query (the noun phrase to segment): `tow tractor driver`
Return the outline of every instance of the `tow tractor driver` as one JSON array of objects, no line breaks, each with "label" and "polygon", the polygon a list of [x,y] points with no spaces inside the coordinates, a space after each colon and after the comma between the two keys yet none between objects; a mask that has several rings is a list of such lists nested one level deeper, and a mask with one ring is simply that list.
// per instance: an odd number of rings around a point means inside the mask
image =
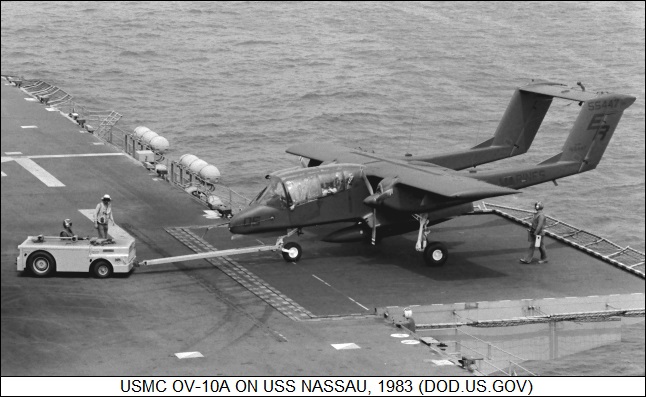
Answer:
[{"label": "tow tractor driver", "polygon": [[70,237],[74,240],[72,241],[79,240],[84,240],[88,238],[80,238],[76,236],[72,230],[72,221],[69,219],[65,219],[63,222],[63,231],[60,232],[60,237]]}]

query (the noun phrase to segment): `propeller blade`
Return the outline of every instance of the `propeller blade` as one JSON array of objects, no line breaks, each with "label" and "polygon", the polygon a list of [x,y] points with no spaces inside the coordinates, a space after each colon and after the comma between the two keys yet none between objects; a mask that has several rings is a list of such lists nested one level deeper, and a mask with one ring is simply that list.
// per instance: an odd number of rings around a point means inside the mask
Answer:
[{"label": "propeller blade", "polygon": [[376,209],[377,208],[373,209],[373,216],[372,229],[372,233],[371,242],[373,246],[376,245],[376,241],[377,221],[377,216]]}]

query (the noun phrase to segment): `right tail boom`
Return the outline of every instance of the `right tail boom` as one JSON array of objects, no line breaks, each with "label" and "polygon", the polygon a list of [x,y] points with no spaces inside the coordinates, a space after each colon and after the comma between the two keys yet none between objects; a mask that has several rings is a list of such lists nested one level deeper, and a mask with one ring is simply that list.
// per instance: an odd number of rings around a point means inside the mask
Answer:
[{"label": "right tail boom", "polygon": [[580,102],[581,110],[564,144],[562,152],[535,166],[512,170],[477,173],[474,178],[494,184],[517,189],[550,181],[595,169],[599,163],[618,124],[625,110],[633,104],[636,99],[634,96],[619,94],[602,94]]},{"label": "right tail boom", "polygon": [[537,81],[516,89],[503,116],[500,121],[493,137],[481,143],[470,149],[442,155],[430,156],[415,156],[404,158],[408,161],[426,162],[455,170],[463,169],[527,153],[551,105],[553,98],[567,99],[581,103],[586,102],[586,106],[592,106],[596,112],[596,106],[605,103],[604,98],[596,93],[577,89],[572,89],[562,84],[543,81]]}]

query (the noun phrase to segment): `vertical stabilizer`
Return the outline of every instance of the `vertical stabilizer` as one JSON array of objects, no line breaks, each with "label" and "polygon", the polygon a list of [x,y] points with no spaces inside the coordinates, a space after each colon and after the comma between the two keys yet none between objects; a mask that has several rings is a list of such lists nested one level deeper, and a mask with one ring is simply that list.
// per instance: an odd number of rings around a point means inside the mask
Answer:
[{"label": "vertical stabilizer", "polygon": [[422,161],[457,170],[475,166],[526,153],[530,147],[545,116],[551,105],[553,96],[547,95],[522,88],[518,88],[514,93],[496,130],[493,137],[468,150],[436,156],[419,156],[407,157],[406,161]]},{"label": "vertical stabilizer", "polygon": [[581,110],[563,147],[560,157],[549,160],[563,162],[575,162],[581,164],[579,172],[583,172],[596,168],[601,159],[625,109],[632,105],[636,98],[632,96],[619,94],[605,94],[582,103]]},{"label": "vertical stabilizer", "polygon": [[562,152],[535,166],[525,167],[514,169],[479,173],[473,178],[494,184],[517,189],[550,181],[594,169],[599,163],[618,124],[625,110],[637,99],[633,96],[620,94],[593,94],[585,92],[572,92],[568,90],[557,91],[558,87],[535,87],[534,89],[553,96],[578,101],[581,107],[579,114],[564,144]]}]

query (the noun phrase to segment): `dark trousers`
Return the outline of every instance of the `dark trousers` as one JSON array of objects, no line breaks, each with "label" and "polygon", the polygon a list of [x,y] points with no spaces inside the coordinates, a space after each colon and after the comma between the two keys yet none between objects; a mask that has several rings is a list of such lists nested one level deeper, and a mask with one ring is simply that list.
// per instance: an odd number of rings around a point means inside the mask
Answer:
[{"label": "dark trousers", "polygon": [[97,225],[98,234],[100,239],[101,238],[105,239],[109,238],[108,233],[108,225],[107,223],[103,224],[99,223]]},{"label": "dark trousers", "polygon": [[[535,238],[531,239],[527,254],[525,258],[526,262],[530,262],[533,258],[535,250]],[[545,242],[545,238],[543,235],[541,239],[540,247],[538,247],[541,255],[541,260],[545,260],[547,259],[547,255],[544,242]]]}]

